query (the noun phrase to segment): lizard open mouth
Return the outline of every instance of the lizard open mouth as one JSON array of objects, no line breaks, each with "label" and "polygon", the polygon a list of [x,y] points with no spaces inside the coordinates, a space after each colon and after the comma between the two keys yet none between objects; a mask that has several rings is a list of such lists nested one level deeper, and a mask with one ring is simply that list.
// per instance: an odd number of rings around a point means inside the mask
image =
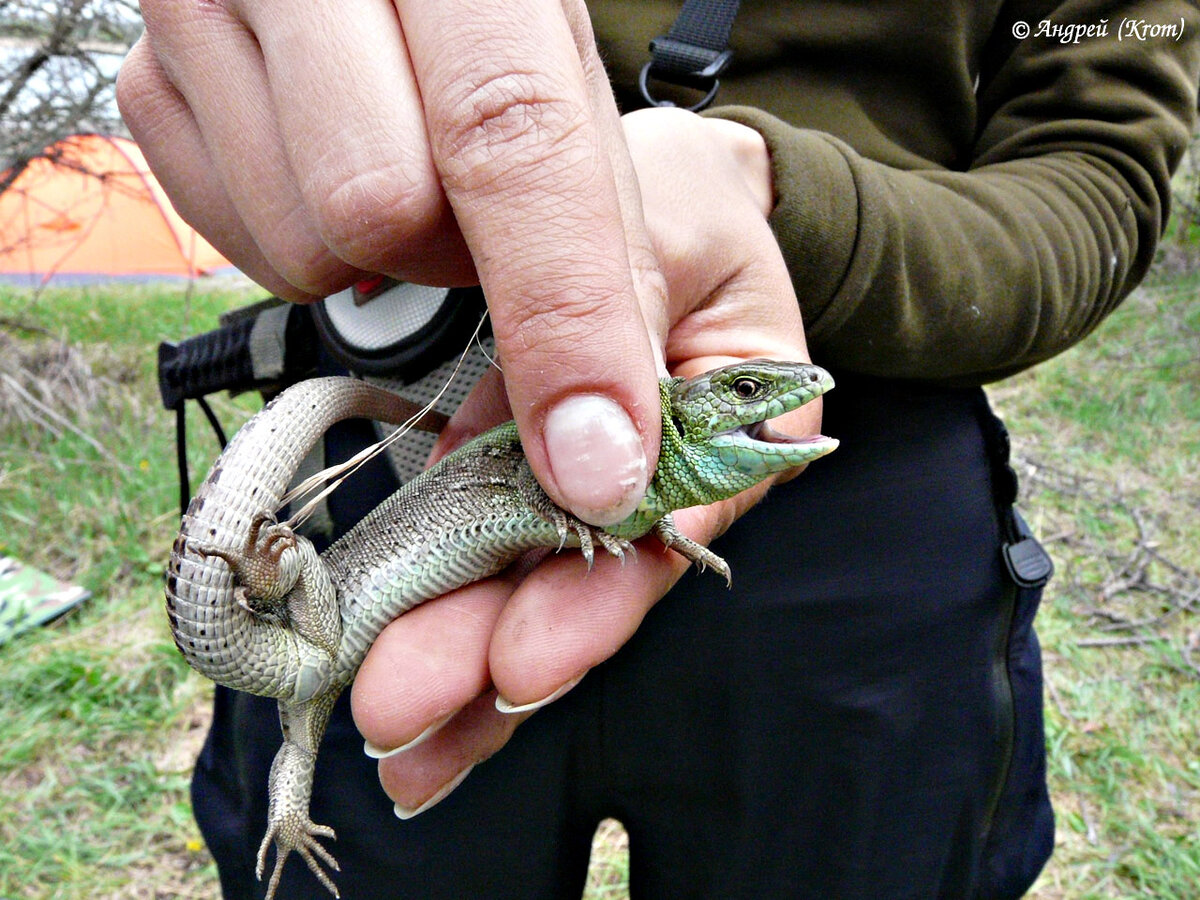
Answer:
[{"label": "lizard open mouth", "polygon": [[772,426],[769,419],[743,423],[711,437],[711,443],[725,466],[758,477],[799,467],[830,453],[840,445],[838,440],[821,434],[798,436],[789,434]]},{"label": "lizard open mouth", "polygon": [[734,431],[739,431],[750,441],[762,443],[788,445],[805,445],[834,440],[820,434],[807,436],[795,436],[779,431],[772,427],[769,421],[763,421],[742,426]]},{"label": "lizard open mouth", "polygon": [[769,420],[742,425],[729,431],[714,437],[713,442],[716,446],[728,448],[737,451],[749,451],[771,459],[777,464],[783,462],[785,466],[798,466],[830,453],[839,446],[839,440],[821,434],[801,436],[790,435],[771,426]]}]

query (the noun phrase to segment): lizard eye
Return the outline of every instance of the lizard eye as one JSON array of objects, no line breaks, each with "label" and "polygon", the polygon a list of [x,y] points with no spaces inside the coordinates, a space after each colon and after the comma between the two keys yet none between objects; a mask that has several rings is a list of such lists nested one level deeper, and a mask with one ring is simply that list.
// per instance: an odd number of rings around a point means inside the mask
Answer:
[{"label": "lizard eye", "polygon": [[753,398],[761,391],[761,384],[757,380],[747,377],[741,377],[732,382],[732,389],[737,397],[744,400],[748,400]]}]

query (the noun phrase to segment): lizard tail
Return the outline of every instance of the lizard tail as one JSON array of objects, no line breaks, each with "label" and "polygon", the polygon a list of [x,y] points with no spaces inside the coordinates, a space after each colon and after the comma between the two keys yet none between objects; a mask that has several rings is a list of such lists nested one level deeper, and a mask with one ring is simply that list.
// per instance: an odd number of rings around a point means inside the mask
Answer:
[{"label": "lizard tail", "polygon": [[[302,382],[287,389],[252,418],[235,436],[213,466],[188,507],[170,557],[166,581],[166,605],[176,643],[192,667],[216,682],[241,690],[274,697],[291,697],[308,651],[299,642],[283,610],[260,602],[256,584],[279,582],[270,593],[283,596],[295,581],[297,566],[285,554],[289,546],[306,540],[274,523],[274,514],[303,459],[331,425],[346,418],[363,417],[400,425],[420,410],[414,404],[379,388],[351,378],[329,377]],[[255,574],[254,583],[247,587],[247,571]]]}]

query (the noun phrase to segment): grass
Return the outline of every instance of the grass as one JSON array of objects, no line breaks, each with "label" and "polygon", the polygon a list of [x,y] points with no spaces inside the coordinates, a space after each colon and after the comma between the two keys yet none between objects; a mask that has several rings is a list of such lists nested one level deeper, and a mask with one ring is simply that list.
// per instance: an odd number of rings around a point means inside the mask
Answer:
[{"label": "grass", "polygon": [[[156,401],[154,350],[159,341],[215,326],[218,312],[247,301],[243,291],[212,292],[189,298],[175,289],[127,288],[46,292],[35,300],[27,292],[0,293],[0,377],[11,377],[32,401],[25,400],[8,380],[0,391],[0,551],[87,587],[96,597],[68,619],[0,648],[0,898],[218,897],[214,870],[191,818],[187,789],[190,765],[203,733],[209,688],[182,664],[160,614],[162,566],[177,523],[178,507],[171,418]],[[215,448],[209,440],[193,439],[192,471],[202,472]],[[220,409],[227,422],[247,414],[225,401]],[[208,427],[196,420],[191,433],[205,436]]]},{"label": "grass", "polygon": [[1038,898],[1196,898],[1200,892],[1200,576],[1200,377],[1200,277],[1159,280],[1136,293],[1089,340],[1051,362],[999,386],[992,395],[1014,433],[1015,451],[1024,479],[1023,503],[1059,566],[1037,625],[1045,650],[1049,700],[1047,722],[1051,786],[1059,816],[1055,858],[1032,892]]},{"label": "grass", "polygon": [[[0,291],[0,373],[37,373],[22,385],[61,421],[0,390],[0,550],[90,588],[96,597],[69,618],[0,647],[0,898],[217,898],[216,874],[189,813],[187,773],[206,724],[208,688],[175,654],[161,614],[161,571],[177,517],[172,421],[156,402],[153,350],[158,341],[211,328],[219,312],[256,297],[232,288],[186,296],[174,288],[137,288],[29,293]],[[1031,895],[1040,898],[1194,898],[1200,895],[1200,578],[1200,362],[1200,279],[1177,275],[1141,289],[1079,348],[995,387],[992,396],[1014,433],[1025,509],[1059,566],[1038,623],[1048,662],[1047,742],[1058,821],[1057,854]],[[587,899],[627,898],[627,843],[619,825],[609,822],[598,833]],[[190,424],[193,476],[198,478],[215,450],[200,418]],[[227,424],[245,416],[249,405],[219,401],[218,412]]]}]

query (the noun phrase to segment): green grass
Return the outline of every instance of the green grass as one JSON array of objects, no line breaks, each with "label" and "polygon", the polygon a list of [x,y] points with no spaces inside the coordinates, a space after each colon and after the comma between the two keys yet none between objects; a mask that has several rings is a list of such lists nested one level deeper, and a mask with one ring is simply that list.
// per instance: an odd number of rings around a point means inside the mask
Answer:
[{"label": "green grass", "polygon": [[994,388],[993,398],[1011,428],[1024,482],[1022,502],[1059,566],[1037,624],[1045,652],[1048,687],[1047,724],[1051,787],[1059,817],[1055,857],[1032,894],[1040,898],[1196,898],[1200,892],[1200,631],[1200,394],[1200,279],[1194,276],[1154,282],[1133,295],[1089,340],[1052,361]]},{"label": "green grass", "polygon": [[[173,288],[125,287],[46,292],[38,296],[0,288],[0,373],[13,378],[37,403],[25,402],[7,381],[0,390],[0,551],[91,589],[95,598],[64,621],[0,647],[0,898],[218,897],[214,870],[191,817],[187,795],[188,773],[204,729],[209,688],[189,671],[175,650],[161,612],[161,570],[179,517],[171,415],[159,407],[155,378],[155,349],[159,341],[214,327],[220,311],[248,302],[246,292],[234,290],[189,296]],[[190,423],[193,478],[202,475],[216,448],[206,424],[198,417]],[[245,409],[223,401],[217,405],[226,423],[245,418]]]},{"label": "green grass", "polygon": [[[29,293],[0,291],[0,374],[16,361],[38,375],[28,386],[72,427],[42,413],[17,419],[0,389],[0,550],[92,589],[96,598],[65,620],[0,647],[0,898],[218,897],[215,872],[190,817],[187,773],[205,729],[209,689],[175,654],[161,610],[161,573],[178,517],[172,418],[158,406],[154,377],[154,345],[213,327],[218,312],[257,297],[234,289],[186,296],[172,288],[138,288]],[[1058,821],[1057,854],[1031,896],[1042,898],[1200,897],[1200,579],[1200,303],[1200,280],[1187,276],[1161,279],[1136,294],[1079,348],[993,388],[993,398],[1013,431],[1025,509],[1059,566],[1038,622],[1048,662],[1047,742]],[[627,898],[628,861],[624,833],[610,822],[598,836],[587,900]],[[192,478],[198,478],[216,451],[206,424],[198,416],[190,425]],[[220,400],[217,413],[230,425],[253,405]],[[65,339],[74,351],[64,359],[51,337]]]}]

